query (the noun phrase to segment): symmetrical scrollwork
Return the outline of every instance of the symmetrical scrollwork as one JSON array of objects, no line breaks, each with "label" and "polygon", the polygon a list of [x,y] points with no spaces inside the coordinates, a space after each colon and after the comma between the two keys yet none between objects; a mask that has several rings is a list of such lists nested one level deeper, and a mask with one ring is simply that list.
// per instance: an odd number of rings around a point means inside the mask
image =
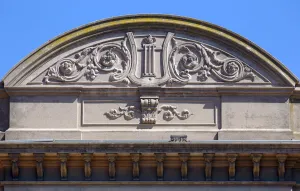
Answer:
[{"label": "symmetrical scrollwork", "polygon": [[179,119],[182,120],[188,119],[191,115],[193,115],[189,110],[185,109],[179,113],[176,109],[178,108],[176,106],[168,105],[162,105],[158,111],[157,107],[159,103],[158,97],[154,96],[141,96],[140,99],[141,103],[141,107],[140,109],[133,106],[120,107],[117,109],[112,109],[108,112],[105,112],[104,115],[111,120],[114,120],[119,118],[123,116],[125,120],[131,120],[135,118],[141,117],[141,124],[155,124],[156,122],[156,115],[162,112],[163,110],[163,119],[167,121],[171,121],[175,116]]},{"label": "symmetrical scrollwork", "polygon": [[53,66],[49,68],[44,78],[44,83],[49,83],[53,81],[64,82],[74,82],[79,80],[82,76],[86,76],[87,80],[93,81],[97,76],[103,72],[106,73],[112,73],[109,78],[109,81],[114,82],[123,82],[129,84],[130,82],[127,77],[131,64],[131,56],[129,51],[126,46],[127,38],[121,43],[121,45],[113,43],[104,44],[93,47],[89,47],[78,53],[72,58],[64,58],[60,60]]},{"label": "symmetrical scrollwork", "polygon": [[225,82],[236,82],[245,79],[249,79],[253,81],[255,76],[251,68],[250,68],[237,59],[227,56],[225,58],[223,53],[221,57],[221,51],[213,50],[202,44],[192,43],[184,43],[179,45],[174,38],[173,40],[174,47],[170,54],[169,61],[169,65],[174,77],[169,80],[170,83],[187,83],[191,79],[193,74],[197,74],[197,81],[206,81],[210,75],[211,76]]},{"label": "symmetrical scrollwork", "polygon": [[164,111],[163,115],[163,119],[167,121],[171,121],[175,116],[179,119],[182,120],[184,120],[188,118],[192,115],[193,115],[189,110],[185,109],[183,111],[179,112],[176,110],[177,108],[176,106],[168,105],[162,105],[158,111],[159,114],[160,112]]},{"label": "symmetrical scrollwork", "polygon": [[108,112],[106,112],[103,114],[107,116],[106,117],[112,120],[119,118],[123,115],[125,120],[130,120],[134,118],[135,118],[137,110],[136,110],[135,106],[128,106],[126,107],[119,107],[117,111],[117,109],[112,109]]},{"label": "symmetrical scrollwork", "polygon": [[[76,82],[97,81],[98,83],[117,82],[125,83],[127,86],[131,83],[138,85],[151,85],[180,84],[184,85],[190,82],[199,84],[203,83],[226,82],[238,82],[242,80],[269,81],[240,60],[227,53],[212,46],[204,44],[200,42],[194,42],[184,39],[176,40],[173,33],[168,32],[163,42],[164,37],[148,35],[143,37],[137,36],[135,37],[132,32],[128,32],[124,40],[118,43],[112,41],[105,43],[98,44],[94,46],[86,48],[73,56],[69,56],[58,61],[46,71],[44,78],[44,83],[63,82],[67,83]],[[106,78],[104,81],[99,80]],[[128,50],[127,46],[131,47]],[[141,43],[139,46],[137,42]]]}]

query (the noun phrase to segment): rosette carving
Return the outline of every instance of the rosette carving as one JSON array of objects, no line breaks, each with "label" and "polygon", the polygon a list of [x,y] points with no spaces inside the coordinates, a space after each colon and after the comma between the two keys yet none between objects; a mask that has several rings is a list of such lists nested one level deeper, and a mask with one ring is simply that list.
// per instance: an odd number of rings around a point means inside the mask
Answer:
[{"label": "rosette carving", "polygon": [[109,78],[109,82],[123,82],[129,84],[130,82],[127,77],[131,66],[131,56],[129,51],[126,46],[127,38],[121,42],[121,45],[113,43],[103,44],[93,47],[89,47],[85,49],[79,53],[75,54],[74,58],[64,58],[60,60],[53,66],[49,68],[44,78],[44,83],[57,82],[75,82],[79,80],[84,75],[88,80],[93,81],[96,77],[102,73],[112,73]]},{"label": "rosette carving", "polygon": [[86,75],[88,79],[93,80],[102,72],[112,72],[112,73],[109,78],[109,81],[114,82],[122,82],[129,83],[129,80],[127,79],[126,78],[129,72],[130,60],[130,55],[129,51],[125,45],[126,43],[126,38],[124,42],[122,42],[121,46],[117,44],[108,44],[97,46],[93,51],[90,57],[87,61],[87,70]]},{"label": "rosette carving", "polygon": [[60,60],[53,66],[49,68],[44,79],[45,82],[48,83],[52,81],[65,82],[72,82],[76,81],[82,77],[85,73],[86,64],[85,63],[81,63],[84,58],[92,51],[93,47],[90,47],[85,49],[79,53],[75,54],[74,58],[64,58]]},{"label": "rosette carving", "polygon": [[186,83],[191,80],[193,74],[197,74],[197,81],[206,81],[208,78],[210,76],[224,82],[236,82],[240,81],[244,79],[249,79],[253,81],[255,76],[251,69],[236,58],[226,56],[218,50],[214,50],[202,44],[194,43],[184,43],[179,45],[174,38],[172,43],[175,45],[171,51],[169,59],[169,64],[173,77],[168,81],[171,83]]}]

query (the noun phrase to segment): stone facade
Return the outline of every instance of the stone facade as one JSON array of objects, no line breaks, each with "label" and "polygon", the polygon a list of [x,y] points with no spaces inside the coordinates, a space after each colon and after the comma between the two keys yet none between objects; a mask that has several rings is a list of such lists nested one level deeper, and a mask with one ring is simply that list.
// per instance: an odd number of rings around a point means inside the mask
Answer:
[{"label": "stone facade", "polygon": [[180,17],[163,15],[138,15],[114,18],[98,22],[76,29],[54,39],[16,65],[4,78],[0,92],[0,126],[3,140],[0,144],[0,159],[2,166],[0,175],[2,187],[6,190],[18,190],[21,184],[26,190],[47,190],[63,189],[79,190],[116,189],[173,190],[184,188],[190,190],[199,189],[203,190],[238,189],[250,189],[298,190],[299,161],[300,115],[300,87],[298,79],[280,63],[260,48],[240,36],[220,27],[200,21]]}]

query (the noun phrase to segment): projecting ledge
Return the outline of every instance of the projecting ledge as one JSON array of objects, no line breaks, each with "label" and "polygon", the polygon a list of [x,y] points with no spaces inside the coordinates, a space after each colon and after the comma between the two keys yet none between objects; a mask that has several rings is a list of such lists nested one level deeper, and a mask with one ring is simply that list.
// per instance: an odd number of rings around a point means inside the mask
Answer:
[{"label": "projecting ledge", "polygon": [[282,181],[278,182],[272,181],[2,181],[1,180],[0,185],[237,185],[241,186],[245,185],[270,186],[297,186],[296,182],[292,181]]}]

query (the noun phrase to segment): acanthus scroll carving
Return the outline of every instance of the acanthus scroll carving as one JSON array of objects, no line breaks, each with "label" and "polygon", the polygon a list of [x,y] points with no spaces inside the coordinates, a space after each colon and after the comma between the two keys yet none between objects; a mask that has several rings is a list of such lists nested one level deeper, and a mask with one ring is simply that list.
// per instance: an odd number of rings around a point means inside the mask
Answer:
[{"label": "acanthus scroll carving", "polygon": [[47,70],[43,80],[44,84],[62,82],[62,83],[87,82],[94,82],[107,84],[109,82],[122,83],[126,85],[132,84],[144,86],[151,85],[163,86],[167,83],[171,84],[176,83],[185,84],[190,83],[199,84],[203,83],[228,82],[252,81],[253,82],[268,82],[268,80],[245,63],[226,52],[210,45],[201,42],[184,39],[180,37],[174,37],[174,33],[168,32],[165,37],[157,35],[134,36],[133,32],[128,32],[123,40],[111,38],[110,41],[95,45],[84,49],[71,56],[68,56],[59,60]]},{"label": "acanthus scroll carving", "polygon": [[193,115],[189,110],[185,109],[181,112],[179,112],[176,110],[177,108],[176,106],[168,105],[162,105],[158,111],[159,114],[160,112],[164,111],[163,115],[163,119],[167,121],[169,121],[173,119],[174,119],[175,115],[178,119],[183,120],[184,120],[188,118],[192,115]]},{"label": "acanthus scroll carving", "polygon": [[79,53],[75,54],[74,58],[64,58],[60,60],[53,66],[49,68],[44,78],[44,83],[57,82],[75,82],[79,80],[82,76],[85,76],[87,80],[93,81],[95,78],[103,72],[106,73],[112,73],[109,78],[109,82],[122,82],[127,84],[131,83],[127,77],[131,66],[131,56],[129,51],[126,45],[127,39],[126,37],[121,43],[121,45],[114,43],[109,43],[87,48]]},{"label": "acanthus scroll carving", "polygon": [[162,111],[163,113],[163,119],[167,121],[171,121],[175,116],[179,119],[181,120],[185,120],[189,118],[192,114],[189,110],[185,109],[180,112],[176,110],[177,108],[176,106],[168,105],[162,105],[158,111],[157,109],[159,102],[159,97],[155,96],[142,96],[140,97],[141,107],[139,108],[135,107],[137,106],[132,106],[120,107],[117,109],[112,109],[109,111],[104,113],[104,114],[107,118],[111,120],[115,120],[123,116],[125,120],[132,120],[132,119],[140,117],[140,120],[141,124],[155,124],[157,120],[156,119],[156,115],[161,113]]},{"label": "acanthus scroll carving", "polygon": [[130,120],[134,118],[135,118],[136,114],[139,111],[134,107],[136,106],[128,106],[124,107],[120,107],[117,109],[112,109],[108,112],[106,112],[103,114],[107,116],[106,117],[112,120],[116,119],[122,116],[124,116],[125,121],[126,120]]},{"label": "acanthus scroll carving", "polygon": [[173,43],[174,47],[171,51],[169,59],[169,65],[174,78],[169,79],[169,83],[185,83],[189,82],[192,77],[192,75],[197,74],[197,80],[203,82],[207,80],[209,76],[216,78],[224,82],[236,82],[240,81],[244,79],[249,79],[253,82],[255,76],[251,68],[247,66],[237,59],[229,56],[224,57],[225,54],[222,54],[222,58],[220,51],[209,48],[205,45],[200,43],[183,43],[179,45],[173,37]]}]

